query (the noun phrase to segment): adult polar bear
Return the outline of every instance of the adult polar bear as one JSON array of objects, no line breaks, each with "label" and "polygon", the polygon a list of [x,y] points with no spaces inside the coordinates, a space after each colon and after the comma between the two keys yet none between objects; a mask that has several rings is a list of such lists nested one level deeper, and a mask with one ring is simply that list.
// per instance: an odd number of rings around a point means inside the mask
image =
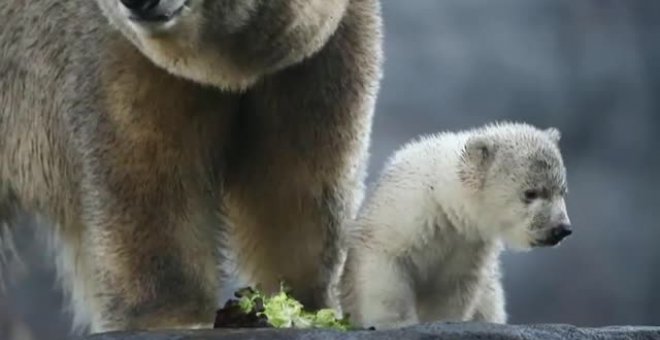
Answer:
[{"label": "adult polar bear", "polygon": [[328,287],[338,264],[343,220],[352,217],[361,199],[372,116],[381,73],[381,21],[378,0],[34,0],[3,0],[0,5],[0,224],[9,224],[17,209],[35,213],[52,222],[58,272],[72,300],[76,325],[96,332],[110,330],[200,327],[211,325],[221,281],[218,268],[225,247],[218,247],[224,231],[232,226],[229,246],[236,248],[239,271],[268,290],[277,289],[282,278],[292,287],[295,295],[309,307],[328,305]]}]

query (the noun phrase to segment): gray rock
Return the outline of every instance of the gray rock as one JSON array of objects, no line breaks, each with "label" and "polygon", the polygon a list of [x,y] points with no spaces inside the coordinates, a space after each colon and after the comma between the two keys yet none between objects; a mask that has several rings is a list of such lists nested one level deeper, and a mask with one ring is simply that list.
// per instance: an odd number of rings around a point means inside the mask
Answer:
[{"label": "gray rock", "polygon": [[503,340],[529,340],[533,339],[554,340],[587,340],[591,339],[598,340],[621,339],[631,340],[652,339],[660,339],[660,327],[644,327],[622,326],[598,328],[579,328],[574,326],[561,324],[527,325],[500,325],[477,323],[435,323],[388,331],[364,331],[342,332],[323,330],[277,330],[271,329],[249,330],[212,330],[190,331],[115,333],[101,334],[88,337],[87,340],[190,340],[213,339],[223,340],[234,339],[310,339],[347,339],[364,340],[368,339],[397,340],[431,339],[456,340],[482,340],[486,339]]}]

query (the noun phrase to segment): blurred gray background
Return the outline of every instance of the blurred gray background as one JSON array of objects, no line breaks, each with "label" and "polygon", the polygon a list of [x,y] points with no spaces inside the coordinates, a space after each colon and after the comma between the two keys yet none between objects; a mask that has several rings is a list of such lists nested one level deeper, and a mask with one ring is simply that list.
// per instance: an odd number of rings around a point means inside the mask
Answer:
[{"label": "blurred gray background", "polygon": [[[505,254],[505,286],[511,323],[569,323],[581,326],[624,324],[660,325],[660,137],[660,44],[660,0],[383,0],[386,30],[386,69],[375,120],[370,169],[370,183],[376,177],[388,155],[401,144],[420,134],[473,127],[498,119],[521,120],[544,127],[555,126],[563,132],[562,147],[569,174],[568,207],[577,233],[559,248]],[[62,298],[55,286],[50,261],[44,255],[40,244],[31,241],[30,235],[20,235],[19,244],[32,270],[25,279],[13,284],[0,300],[0,334],[9,324],[25,326],[35,339],[64,339],[69,325],[69,317],[62,312]]]}]

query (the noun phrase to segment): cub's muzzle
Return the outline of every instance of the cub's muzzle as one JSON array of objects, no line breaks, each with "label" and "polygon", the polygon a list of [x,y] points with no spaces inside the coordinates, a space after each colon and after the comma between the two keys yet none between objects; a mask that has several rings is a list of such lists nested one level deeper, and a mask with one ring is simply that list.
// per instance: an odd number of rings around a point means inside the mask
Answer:
[{"label": "cub's muzzle", "polygon": [[573,233],[570,225],[563,223],[557,226],[550,229],[545,239],[539,241],[538,244],[540,246],[554,246],[558,244],[567,237]]}]

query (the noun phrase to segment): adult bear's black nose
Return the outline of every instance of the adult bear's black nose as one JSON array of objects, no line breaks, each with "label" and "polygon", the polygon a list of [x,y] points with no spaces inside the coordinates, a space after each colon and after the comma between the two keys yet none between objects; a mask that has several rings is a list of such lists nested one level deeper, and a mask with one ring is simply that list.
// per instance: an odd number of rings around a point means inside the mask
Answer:
[{"label": "adult bear's black nose", "polygon": [[134,14],[138,16],[144,16],[148,15],[149,11],[150,11],[157,7],[160,1],[161,0],[120,0],[123,6],[130,10]]}]

